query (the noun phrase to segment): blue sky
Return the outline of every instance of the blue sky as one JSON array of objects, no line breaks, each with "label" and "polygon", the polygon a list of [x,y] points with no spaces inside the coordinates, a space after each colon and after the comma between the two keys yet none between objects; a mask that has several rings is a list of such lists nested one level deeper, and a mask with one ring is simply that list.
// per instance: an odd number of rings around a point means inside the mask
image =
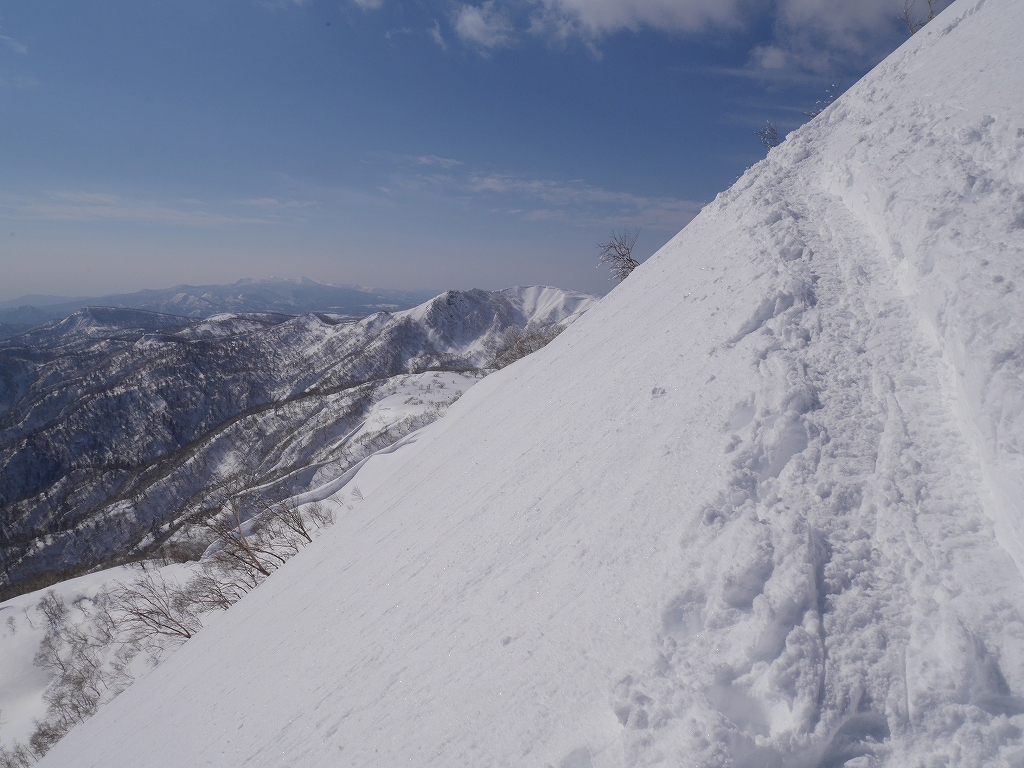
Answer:
[{"label": "blue sky", "polygon": [[495,288],[536,282],[603,293],[611,287],[607,273],[596,268],[596,245],[614,228],[640,227],[639,256],[647,257],[764,153],[753,133],[768,118],[791,130],[833,81],[847,86],[906,38],[897,21],[898,0],[491,0],[483,3],[454,0],[183,0],[165,3],[0,0],[0,301],[27,293],[88,294],[272,276],[410,289]]}]

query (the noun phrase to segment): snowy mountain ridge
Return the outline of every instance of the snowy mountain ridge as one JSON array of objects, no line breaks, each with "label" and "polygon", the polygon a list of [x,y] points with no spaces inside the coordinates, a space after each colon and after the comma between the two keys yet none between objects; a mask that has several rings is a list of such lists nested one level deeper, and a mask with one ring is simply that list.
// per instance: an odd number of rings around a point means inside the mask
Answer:
[{"label": "snowy mountain ridge", "polygon": [[465,372],[460,385],[422,402],[434,417],[480,376],[476,371],[490,361],[509,328],[546,328],[569,323],[596,301],[593,296],[544,286],[500,291],[450,291],[409,311],[376,313],[355,323],[334,315],[224,314],[196,321],[141,310],[97,307],[83,309],[60,321],[0,343],[0,584],[7,585],[54,570],[82,568],[162,543],[203,507],[207,489],[248,461],[255,474],[287,495],[305,490],[314,479],[343,470],[376,443],[356,430],[379,399],[414,375],[433,368]]},{"label": "snowy mountain ridge", "polygon": [[665,765],[753,768],[867,768],[871,766],[1017,766],[1024,763],[1024,588],[1019,541],[1024,430],[1024,53],[1024,5],[1014,0],[959,0],[708,206],[674,239],[545,349],[483,380],[393,456],[392,474],[352,510],[338,500],[336,525],[46,756],[43,766],[224,766],[531,765],[564,768]]}]

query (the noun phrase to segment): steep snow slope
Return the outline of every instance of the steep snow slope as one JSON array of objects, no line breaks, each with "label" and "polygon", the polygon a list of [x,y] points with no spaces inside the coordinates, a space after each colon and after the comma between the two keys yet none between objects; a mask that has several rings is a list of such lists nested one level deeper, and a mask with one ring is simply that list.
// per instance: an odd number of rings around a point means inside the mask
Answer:
[{"label": "steep snow slope", "polygon": [[317,542],[47,756],[45,766],[113,766],[655,765],[772,767],[1021,765],[1024,761],[1024,589],[1020,571],[1022,448],[1024,444],[1024,60],[1024,4],[1013,0],[959,0],[824,113],[750,171],[627,281],[543,351],[480,382],[412,446],[399,473]]}]

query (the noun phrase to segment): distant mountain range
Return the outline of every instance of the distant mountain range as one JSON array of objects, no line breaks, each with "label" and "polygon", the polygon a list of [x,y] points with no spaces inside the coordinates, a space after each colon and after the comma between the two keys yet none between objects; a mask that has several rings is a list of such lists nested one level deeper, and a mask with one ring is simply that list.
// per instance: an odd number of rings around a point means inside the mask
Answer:
[{"label": "distant mountain range", "polygon": [[189,318],[204,318],[224,313],[280,313],[294,315],[316,312],[332,313],[356,319],[384,310],[393,311],[411,308],[432,297],[434,292],[375,289],[349,285],[339,286],[326,285],[305,278],[295,281],[272,278],[265,280],[241,280],[231,284],[198,286],[182,285],[170,288],[94,297],[67,297],[43,295],[27,295],[16,299],[0,302],[0,338],[10,337],[55,320],[60,320],[85,307],[94,306],[145,310]]},{"label": "distant mountain range", "polygon": [[[466,372],[460,391],[477,379],[510,328],[541,329],[571,321],[595,302],[594,296],[544,287],[449,292],[409,310],[377,312],[358,321],[341,314],[227,313],[196,319],[131,308],[89,307],[0,343],[0,588],[45,573],[68,573],[160,546],[209,506],[210,488],[244,470],[253,481],[291,495],[343,472],[356,461],[442,413],[458,395],[423,399],[421,412],[409,414],[401,426],[368,435],[363,427],[376,402],[410,383],[409,377],[428,371]],[[166,298],[178,308],[200,314],[232,302],[247,305],[259,294],[290,309],[336,290],[315,284],[288,285],[280,281],[247,294],[249,282],[218,294]],[[363,298],[405,300],[409,295],[350,292]]]}]

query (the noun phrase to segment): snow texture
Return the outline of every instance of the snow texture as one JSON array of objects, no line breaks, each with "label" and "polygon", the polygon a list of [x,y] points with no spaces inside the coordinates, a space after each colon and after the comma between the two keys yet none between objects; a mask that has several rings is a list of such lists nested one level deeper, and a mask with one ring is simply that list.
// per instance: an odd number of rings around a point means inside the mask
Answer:
[{"label": "snow texture", "polygon": [[46,766],[587,766],[818,767],[1024,765],[1024,259],[1024,4],[1016,0],[959,0],[810,124],[796,132],[701,213],[687,228],[547,348],[483,380],[402,450],[394,474],[330,530],[161,666],[62,742],[42,761]]}]

